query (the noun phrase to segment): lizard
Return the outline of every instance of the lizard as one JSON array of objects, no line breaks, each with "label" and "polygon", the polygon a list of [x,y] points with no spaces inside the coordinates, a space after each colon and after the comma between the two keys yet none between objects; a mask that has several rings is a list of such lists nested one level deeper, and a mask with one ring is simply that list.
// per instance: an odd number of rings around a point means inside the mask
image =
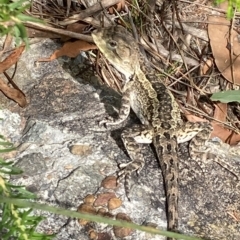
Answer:
[{"label": "lizard", "polygon": [[142,124],[122,131],[121,137],[125,147],[131,159],[129,163],[119,165],[120,169],[118,173],[118,183],[125,178],[125,189],[127,197],[129,196],[131,174],[136,171],[138,174],[144,166],[144,157],[141,151],[141,144],[149,144],[153,143],[162,172],[166,194],[167,230],[176,232],[178,227],[178,200],[179,196],[178,187],[178,164],[177,151],[178,143],[185,142],[191,140],[189,146],[189,150],[191,157],[196,159],[197,154],[206,159],[207,148],[204,143],[209,139],[213,127],[207,122],[187,122],[185,125],[181,119],[179,106],[170,90],[165,85],[163,81],[151,69],[146,70],[137,42],[131,34],[123,27],[119,25],[111,27],[97,29],[92,32],[93,40],[101,52],[116,69],[125,76],[125,81],[122,92],[122,98],[118,118],[114,119],[111,118],[100,122],[108,128],[122,124],[130,114],[130,108],[134,111]]}]

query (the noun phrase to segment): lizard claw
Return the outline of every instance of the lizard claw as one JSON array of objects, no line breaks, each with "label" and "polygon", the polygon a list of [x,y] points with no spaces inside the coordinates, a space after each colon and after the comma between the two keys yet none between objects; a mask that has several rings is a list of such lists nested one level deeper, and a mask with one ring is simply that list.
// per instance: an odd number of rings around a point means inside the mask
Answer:
[{"label": "lizard claw", "polygon": [[[124,186],[126,194],[128,200],[130,201],[129,195],[130,191],[130,186],[131,172],[125,171],[125,169],[121,169],[118,173],[117,184],[118,185],[123,178],[124,180]],[[122,164],[125,165],[129,165],[127,164]]]},{"label": "lizard claw", "polygon": [[104,126],[107,130],[108,126],[109,125],[113,122],[113,118],[112,117],[108,117],[103,120],[99,122],[99,126]]},{"label": "lizard claw", "polygon": [[120,169],[118,172],[118,176],[117,183],[118,184],[120,183],[122,179],[124,179],[124,183],[126,195],[129,201],[130,201],[129,195],[130,191],[130,186],[131,174],[136,170],[138,175],[142,168],[142,166],[138,164],[135,164],[137,163],[133,161],[128,163],[123,163],[119,165]]}]

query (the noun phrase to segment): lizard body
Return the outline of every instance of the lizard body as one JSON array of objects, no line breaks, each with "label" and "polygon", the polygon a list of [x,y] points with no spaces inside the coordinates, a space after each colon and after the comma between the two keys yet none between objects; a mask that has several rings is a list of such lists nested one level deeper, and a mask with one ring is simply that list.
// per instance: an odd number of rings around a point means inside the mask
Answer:
[{"label": "lizard body", "polygon": [[[178,224],[178,170],[177,147],[178,143],[187,141],[198,135],[204,135],[204,142],[209,138],[209,134],[213,128],[207,123],[190,123],[183,125],[180,115],[179,107],[172,94],[159,77],[154,73],[145,69],[139,51],[138,44],[129,32],[121,26],[114,26],[114,27],[99,29],[92,33],[94,41],[100,50],[114,67],[126,76],[126,81],[123,88],[122,104],[119,113],[119,117],[113,120],[105,121],[107,127],[117,125],[123,122],[128,117],[131,107],[143,125],[124,130],[122,134],[122,139],[132,161],[129,163],[120,165],[120,170],[118,174],[118,180],[125,178],[126,193],[129,194],[129,181],[132,172],[141,170],[144,165],[144,158],[141,152],[141,144],[145,144],[153,143],[159,160],[163,176],[166,194],[168,226],[168,230],[176,231]],[[190,143],[190,150],[194,151],[196,142]],[[199,140],[198,145],[203,142]]]}]

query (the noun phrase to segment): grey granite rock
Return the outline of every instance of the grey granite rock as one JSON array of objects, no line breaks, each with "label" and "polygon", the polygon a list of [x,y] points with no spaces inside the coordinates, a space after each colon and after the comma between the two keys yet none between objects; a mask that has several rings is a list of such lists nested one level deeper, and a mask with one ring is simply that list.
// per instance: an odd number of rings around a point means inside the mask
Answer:
[{"label": "grey granite rock", "polygon": [[[0,132],[15,144],[18,148],[17,154],[13,159],[18,167],[24,170],[24,174],[11,178],[15,184],[23,184],[31,191],[37,194],[40,201],[74,210],[81,204],[84,197],[88,194],[93,194],[102,192],[101,182],[106,176],[114,174],[118,168],[118,163],[129,161],[120,139],[121,130],[109,132],[98,126],[98,122],[110,114],[114,116],[114,110],[111,106],[119,106],[120,96],[98,83],[90,66],[91,75],[79,78],[80,74],[71,72],[70,66],[76,70],[78,64],[76,60],[71,62],[61,60],[34,65],[34,61],[41,57],[49,56],[52,50],[56,48],[55,43],[46,40],[32,46],[32,47],[20,60],[17,78],[19,84],[27,96],[29,104],[25,109],[21,109],[15,104],[10,104],[7,110],[1,110],[0,115],[3,119],[0,123]],[[230,239],[240,239],[239,223],[230,215],[240,211],[239,201],[240,195],[239,183],[233,175],[213,161],[209,162],[207,173],[203,173],[197,163],[188,158],[186,144],[180,148],[180,200],[179,204],[180,220],[179,231],[215,240]],[[122,183],[116,191],[117,196],[123,200],[122,206],[118,209],[113,211],[114,215],[119,211],[127,213],[135,223],[141,224],[150,222],[156,224],[160,228],[166,228],[165,203],[165,196],[160,168],[157,161],[150,147],[145,146],[143,150],[146,157],[146,164],[139,177],[133,175],[131,195],[131,203],[126,198]],[[57,233],[56,239],[67,240],[88,239],[86,229],[80,226],[76,220],[40,211],[34,211],[38,214],[42,214],[48,218],[39,225],[39,231]],[[128,239],[151,240],[164,238],[135,231]],[[96,225],[96,229],[111,232],[110,228],[106,230],[106,226]],[[239,163],[239,157],[230,164],[236,164],[236,169],[240,170]],[[128,126],[137,121],[134,117],[128,122]],[[214,144],[208,143],[215,153]]]}]

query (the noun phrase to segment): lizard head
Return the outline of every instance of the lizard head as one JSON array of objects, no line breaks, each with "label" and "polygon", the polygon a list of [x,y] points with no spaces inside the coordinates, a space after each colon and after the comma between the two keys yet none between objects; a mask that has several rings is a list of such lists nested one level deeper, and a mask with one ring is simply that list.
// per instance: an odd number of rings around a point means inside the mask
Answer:
[{"label": "lizard head", "polygon": [[97,46],[103,54],[115,68],[123,74],[124,74],[127,80],[140,68],[139,63],[139,56],[138,52],[139,50],[136,41],[128,31],[121,25],[111,27],[98,29],[93,32],[92,35],[94,41]]}]

